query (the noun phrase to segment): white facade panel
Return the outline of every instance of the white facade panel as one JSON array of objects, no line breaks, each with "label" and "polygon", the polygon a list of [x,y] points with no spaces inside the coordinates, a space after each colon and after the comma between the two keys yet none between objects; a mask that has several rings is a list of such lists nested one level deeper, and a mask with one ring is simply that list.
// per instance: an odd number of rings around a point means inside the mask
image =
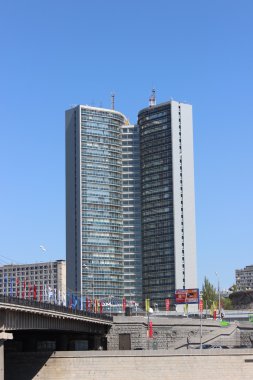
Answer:
[{"label": "white facade panel", "polygon": [[197,286],[196,265],[196,249],[195,226],[195,210],[194,187],[194,173],[193,150],[192,113],[192,109],[191,105],[181,103],[172,101],[171,106],[172,130],[172,148],[173,170],[173,192],[174,214],[174,230],[175,264],[175,271],[176,289],[189,288],[194,288]]},{"label": "white facade panel", "polygon": [[181,210],[182,206],[181,201],[182,200],[181,195],[182,191],[181,190],[182,184],[180,183],[181,179],[180,174],[180,160],[182,156],[179,139],[180,139],[179,130],[179,114],[178,103],[173,101],[171,104],[171,123],[172,145],[172,157],[173,179],[173,205],[174,227],[174,248],[175,270],[175,289],[180,289],[184,288],[184,282],[183,269],[184,261],[182,257],[182,245],[183,241],[182,236],[182,230],[183,228],[181,214],[182,214]]},{"label": "white facade panel", "polygon": [[195,202],[194,179],[194,164],[193,141],[192,114],[192,106],[185,104],[181,104],[181,120],[182,154],[182,163],[183,185],[183,207],[184,229],[184,239],[185,271],[185,288],[193,288],[197,287],[196,258],[196,239],[195,216]]}]

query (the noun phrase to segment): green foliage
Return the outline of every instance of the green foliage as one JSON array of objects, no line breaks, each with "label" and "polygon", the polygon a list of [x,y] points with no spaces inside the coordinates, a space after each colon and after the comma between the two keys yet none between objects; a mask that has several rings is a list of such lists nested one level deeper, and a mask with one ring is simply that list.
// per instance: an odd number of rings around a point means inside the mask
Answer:
[{"label": "green foliage", "polygon": [[229,288],[230,291],[235,292],[238,290],[237,286],[238,285],[234,284]]},{"label": "green foliage", "polygon": [[206,276],[204,279],[204,282],[202,286],[202,296],[204,307],[210,309],[214,303],[216,303],[218,298],[215,287],[209,281]]},{"label": "green foliage", "polygon": [[225,310],[231,310],[233,309],[233,305],[231,299],[227,297],[226,298],[222,297],[221,302],[222,308]]}]

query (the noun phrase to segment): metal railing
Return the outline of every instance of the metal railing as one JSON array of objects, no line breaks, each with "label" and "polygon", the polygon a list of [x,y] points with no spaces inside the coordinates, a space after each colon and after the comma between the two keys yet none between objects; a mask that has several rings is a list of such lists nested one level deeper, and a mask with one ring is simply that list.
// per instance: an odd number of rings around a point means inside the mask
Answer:
[{"label": "metal railing", "polygon": [[0,303],[5,303],[23,306],[27,306],[39,309],[43,309],[45,310],[62,312],[68,314],[76,315],[94,318],[107,321],[112,321],[114,317],[108,316],[110,315],[100,313],[96,313],[88,311],[79,310],[75,307],[67,307],[62,305],[58,305],[53,303],[45,302],[41,302],[29,299],[23,299],[15,297],[4,295],[0,295]]}]

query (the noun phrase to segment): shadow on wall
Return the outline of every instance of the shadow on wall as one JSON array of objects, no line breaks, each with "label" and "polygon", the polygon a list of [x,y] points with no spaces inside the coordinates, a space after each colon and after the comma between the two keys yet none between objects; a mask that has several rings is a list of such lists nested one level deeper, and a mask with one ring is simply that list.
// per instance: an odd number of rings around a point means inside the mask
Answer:
[{"label": "shadow on wall", "polygon": [[4,380],[32,380],[47,362],[50,357],[53,353],[53,352],[36,352],[38,353],[30,352],[5,352],[4,369]]}]

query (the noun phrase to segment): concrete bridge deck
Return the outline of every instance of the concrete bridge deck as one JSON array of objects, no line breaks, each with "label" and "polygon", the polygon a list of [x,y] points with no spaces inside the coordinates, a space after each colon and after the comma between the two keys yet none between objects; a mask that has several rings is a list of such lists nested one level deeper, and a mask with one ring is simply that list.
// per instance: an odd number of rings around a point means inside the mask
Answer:
[{"label": "concrete bridge deck", "polygon": [[40,302],[5,296],[0,295],[0,330],[7,330],[43,328],[45,324],[44,322],[46,317],[48,324],[45,328],[50,328],[50,322],[55,319],[69,321],[74,321],[77,326],[78,322],[83,323],[91,323],[110,326],[112,325],[112,318],[108,315],[90,312],[81,311],[76,309],[67,308],[67,307],[54,304]]}]

